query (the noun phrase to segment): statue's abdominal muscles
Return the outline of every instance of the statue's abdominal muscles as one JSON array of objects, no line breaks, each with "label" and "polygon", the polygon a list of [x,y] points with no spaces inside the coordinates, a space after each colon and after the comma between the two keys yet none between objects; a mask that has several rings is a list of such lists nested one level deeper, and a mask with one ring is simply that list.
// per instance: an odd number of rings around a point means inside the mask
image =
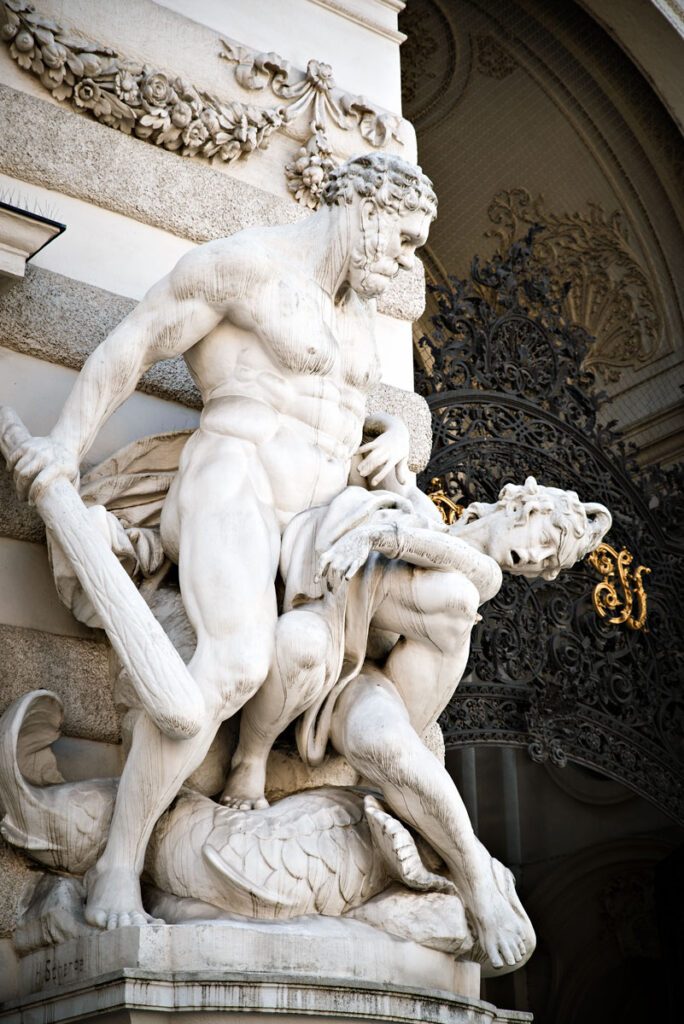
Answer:
[{"label": "statue's abdominal muscles", "polygon": [[225,321],[189,353],[186,361],[206,401],[200,425],[206,432],[254,445],[282,526],[304,508],[330,501],[347,483],[350,459],[361,442],[367,392],[377,381],[375,346],[370,340],[342,360],[336,340],[326,331],[326,359],[322,359],[315,339],[303,337],[298,350],[289,336],[287,346],[281,334],[277,354],[267,340],[255,346],[254,335]]}]

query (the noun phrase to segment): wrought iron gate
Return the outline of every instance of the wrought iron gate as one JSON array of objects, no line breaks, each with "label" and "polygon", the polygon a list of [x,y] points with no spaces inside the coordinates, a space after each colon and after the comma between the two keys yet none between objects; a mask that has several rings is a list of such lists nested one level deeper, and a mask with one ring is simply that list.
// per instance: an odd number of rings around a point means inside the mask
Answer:
[{"label": "wrought iron gate", "polygon": [[[652,571],[648,578],[648,612],[645,628],[629,628],[626,621],[612,623],[598,615],[591,598],[601,576],[587,561],[548,583],[507,576],[499,596],[485,608],[483,621],[474,631],[469,667],[442,720],[447,745],[488,743],[526,745],[533,759],[563,765],[568,759],[621,781],[676,818],[684,819],[684,724],[682,630],[684,549],[675,527],[682,519],[677,474],[653,470],[639,473],[613,428],[599,425],[596,414],[601,399],[592,373],[582,368],[592,339],[579,327],[566,321],[561,310],[564,296],[532,262],[535,228],[525,240],[483,266],[475,259],[468,282],[449,278],[449,286],[433,289],[438,306],[431,333],[420,340],[417,387],[430,404],[433,420],[433,452],[419,483],[426,490],[440,486],[453,502],[493,501],[506,481],[522,482],[531,473],[539,482],[576,490],[583,500],[602,502],[611,509],[615,522],[607,540],[618,551],[623,548]],[[628,594],[617,594],[612,604],[630,600]],[[625,564],[621,578],[629,586]]]}]

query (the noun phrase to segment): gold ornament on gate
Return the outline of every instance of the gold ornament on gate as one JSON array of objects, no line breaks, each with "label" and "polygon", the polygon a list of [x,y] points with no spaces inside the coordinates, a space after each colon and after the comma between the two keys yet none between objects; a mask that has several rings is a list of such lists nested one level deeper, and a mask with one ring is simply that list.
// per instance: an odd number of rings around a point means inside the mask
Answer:
[{"label": "gold ornament on gate", "polygon": [[592,596],[594,607],[600,617],[607,618],[610,624],[625,624],[633,630],[646,629],[647,597],[642,580],[643,576],[651,572],[650,568],[640,565],[631,571],[633,556],[625,547],[619,552],[606,543],[601,543],[587,558],[588,562],[605,578],[596,585]]},{"label": "gold ornament on gate", "polygon": [[449,496],[446,491],[442,482],[439,477],[435,477],[430,482],[430,490],[427,491],[428,495],[438,508],[446,525],[453,525],[464,511],[464,506],[456,503]]}]

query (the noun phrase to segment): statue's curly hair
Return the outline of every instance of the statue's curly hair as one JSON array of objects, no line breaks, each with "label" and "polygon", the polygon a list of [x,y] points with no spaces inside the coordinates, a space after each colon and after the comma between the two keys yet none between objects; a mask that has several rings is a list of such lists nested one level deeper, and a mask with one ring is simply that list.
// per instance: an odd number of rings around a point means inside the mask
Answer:
[{"label": "statue's curly hair", "polygon": [[496,504],[473,503],[466,508],[461,518],[462,522],[472,521],[501,509],[512,512],[520,522],[526,523],[532,514],[537,512],[548,514],[551,523],[559,529],[560,541],[556,564],[542,574],[544,578],[553,579],[561,569],[571,566],[596,548],[611,526],[612,519],[609,510],[599,503],[582,503],[576,492],[538,484],[533,476],[529,476],[523,485],[507,484],[501,489]]},{"label": "statue's curly hair", "polygon": [[430,180],[417,165],[412,164],[395,155],[384,153],[372,153],[353,157],[330,172],[328,181],[323,192],[323,200],[329,206],[352,202],[355,195],[374,199],[380,207],[398,213],[422,210],[434,219],[437,212],[437,198]]}]

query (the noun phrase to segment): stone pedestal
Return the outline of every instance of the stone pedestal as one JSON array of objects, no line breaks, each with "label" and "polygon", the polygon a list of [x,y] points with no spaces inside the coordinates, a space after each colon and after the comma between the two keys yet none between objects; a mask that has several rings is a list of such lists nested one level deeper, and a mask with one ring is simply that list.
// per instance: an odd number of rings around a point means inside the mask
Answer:
[{"label": "stone pedestal", "polygon": [[531,1015],[499,1010],[479,999],[479,965],[455,961],[450,955],[391,937],[361,922],[321,918],[303,918],[281,923],[229,922],[202,922],[173,926],[130,927],[103,933],[94,932],[23,956],[18,965],[17,989],[22,998],[8,999],[0,1007],[2,1024],[61,1024],[65,1022],[150,1022],[172,1012],[177,1019],[193,1024],[246,1021],[273,1021],[274,1014],[284,1021],[433,1022],[437,1024],[509,1024],[531,1020]]}]

